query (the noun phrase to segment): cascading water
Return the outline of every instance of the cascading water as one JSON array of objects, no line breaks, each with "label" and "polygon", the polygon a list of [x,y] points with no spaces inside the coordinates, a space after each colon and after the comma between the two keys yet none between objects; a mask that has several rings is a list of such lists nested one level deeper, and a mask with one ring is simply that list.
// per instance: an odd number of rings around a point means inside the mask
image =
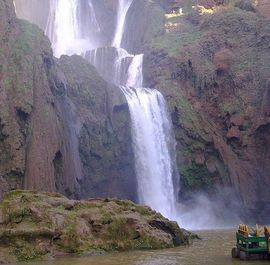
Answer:
[{"label": "cascading water", "polygon": [[143,54],[135,55],[130,66],[128,70],[128,77],[127,81],[126,86],[131,87],[142,87],[143,85]]},{"label": "cascading water", "polygon": [[[174,164],[171,155],[174,146],[171,142],[172,133],[170,120],[167,114],[166,105],[165,101],[161,93],[153,89],[143,88],[143,54],[135,55],[131,55],[127,51],[120,47],[103,47],[86,53],[85,57],[94,65],[106,80],[120,86],[126,97],[129,106],[132,124],[132,130],[133,146],[135,157],[135,167],[138,184],[138,192],[140,203],[148,205],[169,218],[175,218],[175,201],[172,172]],[[118,16],[118,24],[121,24],[121,30],[117,29],[115,39],[120,40],[119,33],[123,34],[123,29],[125,25],[125,20],[128,8],[125,8],[125,12],[120,13],[121,17]],[[126,1],[126,7],[131,5],[132,1]],[[120,6],[119,11],[124,8]],[[121,0],[120,5],[124,5]]]},{"label": "cascading water", "polygon": [[[46,35],[50,38],[54,52],[55,56],[59,57],[63,54],[71,55],[75,53],[80,54],[87,50],[95,48],[96,44],[96,40],[94,40],[94,33],[100,31],[100,28],[96,18],[93,6],[91,0],[84,0],[86,5],[82,7],[80,0],[50,0],[50,9],[48,21],[45,31]],[[86,34],[83,29],[84,29],[83,21],[87,20],[89,24],[89,30]],[[82,8],[85,8],[85,20],[82,19]]]},{"label": "cascading water", "polygon": [[135,156],[135,166],[138,184],[138,194],[141,203],[148,205],[169,218],[175,218],[175,205],[174,190],[172,178],[172,166],[170,158],[169,143],[171,133],[170,122],[167,114],[165,101],[161,93],[155,90],[144,88],[136,88],[122,87],[127,99],[131,115],[132,127],[133,145]]},{"label": "cascading water", "polygon": [[[83,54],[88,61],[94,65],[106,80],[119,86],[125,95],[129,106],[132,124],[132,134],[135,159],[135,164],[138,186],[138,193],[140,202],[150,206],[164,215],[169,218],[175,218],[175,195],[173,183],[173,178],[175,155],[174,149],[175,147],[172,136],[171,123],[166,110],[166,103],[161,93],[156,90],[147,88],[143,88],[143,54],[132,55],[122,48],[122,42],[128,11],[132,4],[133,0],[119,0],[116,28],[111,47],[97,47],[98,40],[93,38],[94,34],[84,34],[83,30],[82,20],[80,16],[82,8],[81,4],[83,0],[50,0],[50,12],[46,32],[52,41],[54,52],[57,57],[63,54]],[[88,4],[88,9],[87,20],[83,19],[88,22],[89,30],[93,32],[100,30],[99,26],[91,0],[85,0]]]},{"label": "cascading water", "polygon": [[112,44],[113,47],[120,48],[121,46],[123,35],[126,17],[127,15],[127,13],[133,1],[134,0],[117,0],[119,1],[118,6],[117,18],[117,22],[115,34]]},{"label": "cascading water", "polygon": [[118,86],[121,85],[126,85],[128,74],[129,66],[134,56],[130,54],[125,50],[121,48],[109,47],[102,47],[89,51],[84,54],[84,58],[97,68],[98,72],[102,75],[105,80]]},{"label": "cascading water", "polygon": [[175,218],[175,201],[172,172],[174,164],[170,156],[171,154],[170,149],[175,147],[170,145],[172,134],[171,123],[167,114],[166,103],[161,93],[155,89],[143,88],[143,54],[134,56],[128,72],[127,86],[121,86],[128,102],[131,117],[133,145],[135,157],[135,167],[138,184],[138,194],[141,203],[148,205],[160,212],[165,216],[169,218]]}]

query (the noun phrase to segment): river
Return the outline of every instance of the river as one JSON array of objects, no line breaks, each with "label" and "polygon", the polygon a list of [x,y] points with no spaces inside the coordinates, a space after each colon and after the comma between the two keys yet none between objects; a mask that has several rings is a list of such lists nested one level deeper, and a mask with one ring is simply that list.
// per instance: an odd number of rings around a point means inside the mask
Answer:
[{"label": "river", "polygon": [[144,251],[135,251],[110,254],[100,256],[86,257],[68,257],[60,258],[54,261],[21,263],[23,265],[29,264],[34,265],[109,265],[205,265],[243,265],[247,264],[252,265],[262,265],[269,264],[269,261],[242,261],[231,258],[231,249],[235,242],[235,232],[232,230],[214,230],[210,231],[200,231],[195,233],[201,236],[202,240],[197,240],[190,246],[164,250]]}]

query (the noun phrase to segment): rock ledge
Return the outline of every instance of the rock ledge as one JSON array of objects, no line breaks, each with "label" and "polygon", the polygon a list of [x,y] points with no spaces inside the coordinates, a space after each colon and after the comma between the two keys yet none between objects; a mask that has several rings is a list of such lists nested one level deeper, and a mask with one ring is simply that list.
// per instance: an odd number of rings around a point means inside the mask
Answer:
[{"label": "rock ledge", "polygon": [[190,233],[184,230],[180,229],[176,222],[170,221],[148,207],[141,206],[129,201],[114,199],[92,199],[81,201],[69,200],[65,197],[56,193],[41,193],[33,191],[22,191],[18,190],[6,194],[0,204],[0,262],[4,263],[24,260],[45,259],[68,254],[96,253],[116,250],[120,251],[138,249],[158,249],[171,247],[188,244],[194,236]]}]

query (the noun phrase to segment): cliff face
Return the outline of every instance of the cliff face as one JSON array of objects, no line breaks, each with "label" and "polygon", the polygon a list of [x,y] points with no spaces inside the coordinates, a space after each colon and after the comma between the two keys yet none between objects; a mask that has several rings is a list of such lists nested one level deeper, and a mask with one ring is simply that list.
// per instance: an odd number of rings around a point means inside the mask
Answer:
[{"label": "cliff face", "polygon": [[103,197],[109,196],[114,197],[128,198],[136,200],[136,179],[133,167],[133,159],[132,146],[127,144],[131,139],[131,132],[128,108],[123,94],[119,88],[105,82],[97,73],[94,67],[90,65],[79,56],[62,56],[59,62],[59,65],[66,77],[67,85],[67,95],[71,100],[76,108],[74,116],[78,117],[80,123],[78,132],[80,159],[81,160],[83,177],[80,182],[81,188],[81,196],[84,197],[88,196]]},{"label": "cliff face", "polygon": [[181,177],[181,191],[179,196],[187,200],[194,191],[206,191],[210,194],[215,194],[217,186],[229,186],[233,188],[247,211],[263,217],[270,195],[266,187],[270,184],[269,163],[270,154],[269,121],[270,96],[269,83],[269,42],[270,38],[269,19],[260,15],[262,2],[257,7],[250,1],[232,1],[228,4],[218,8],[208,9],[203,8],[188,11],[182,15],[178,14],[171,14],[167,16],[164,34],[154,39],[150,45],[146,45],[145,50],[147,54],[145,61],[145,82],[152,87],[158,87],[166,97],[169,104],[176,135],[178,155],[177,159]]},{"label": "cliff face", "polygon": [[[270,117],[269,44],[270,38],[268,8],[268,1],[218,1],[199,1],[200,7],[191,8],[198,1],[172,0],[138,1],[130,7],[124,41],[129,52],[145,52],[145,85],[159,89],[167,99],[177,142],[177,161],[181,179],[180,200],[189,200],[194,192],[206,192],[213,197],[220,191],[220,187],[232,187],[247,213],[263,216],[270,194],[266,188],[270,182],[270,137]],[[56,190],[71,197],[102,196],[116,196],[136,200],[136,183],[130,139],[130,127],[126,102],[119,90],[105,82],[90,65],[78,56],[62,57],[59,61],[53,58],[49,42],[37,27],[16,19],[11,1],[0,2],[0,104],[0,192],[22,187],[48,191]],[[112,34],[116,9],[115,1],[107,0],[96,4],[97,15],[109,40]],[[180,7],[184,14],[178,13]]]},{"label": "cliff face", "polygon": [[[53,173],[53,166],[48,164],[48,160],[52,159],[58,148],[57,144],[58,136],[62,134],[58,129],[59,120],[52,104],[53,98],[46,72],[46,64],[43,62],[48,58],[52,58],[49,42],[43,35],[38,28],[23,22],[19,23],[16,19],[11,1],[1,1],[1,8],[1,115],[1,164],[2,190],[13,188],[25,185],[25,187],[34,188],[39,184],[41,189],[52,190],[55,185],[52,179]],[[34,157],[35,163],[30,162]],[[27,178],[23,177],[27,174]]]},{"label": "cliff face", "polygon": [[128,13],[127,14],[127,24],[126,24],[122,42],[123,47],[131,53],[137,54],[142,52],[142,43],[147,43],[151,41],[155,36],[162,34],[164,22],[164,10],[162,7],[162,2],[165,7],[165,2],[156,0],[152,1],[137,0],[133,1]]},{"label": "cliff face", "polygon": [[111,87],[83,60],[75,56],[57,61],[53,57],[49,41],[37,27],[26,22],[16,19],[12,1],[1,1],[0,5],[0,67],[0,148],[1,152],[0,167],[0,193],[17,188],[23,188],[50,191],[59,191],[71,197],[102,195],[104,190],[111,190],[106,194],[127,197],[134,199],[136,189],[130,190],[130,185],[137,186],[134,182],[132,155],[128,149],[124,149],[120,140],[126,142],[130,141],[129,122],[127,118],[128,113],[125,102],[117,88]]}]

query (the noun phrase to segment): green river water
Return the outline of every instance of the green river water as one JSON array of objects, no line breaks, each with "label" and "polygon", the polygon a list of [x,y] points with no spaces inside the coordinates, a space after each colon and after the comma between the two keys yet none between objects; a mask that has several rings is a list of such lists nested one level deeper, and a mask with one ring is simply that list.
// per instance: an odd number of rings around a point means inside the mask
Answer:
[{"label": "green river water", "polygon": [[233,260],[231,257],[231,249],[235,242],[235,232],[232,230],[217,230],[213,231],[203,231],[197,232],[202,238],[202,240],[196,241],[190,247],[179,247],[177,248],[159,251],[139,251],[120,253],[110,254],[102,256],[86,257],[77,258],[73,257],[67,257],[58,259],[54,261],[40,262],[32,262],[27,264],[32,265],[205,265],[248,265],[263,265],[270,264],[270,261],[247,261]]}]

